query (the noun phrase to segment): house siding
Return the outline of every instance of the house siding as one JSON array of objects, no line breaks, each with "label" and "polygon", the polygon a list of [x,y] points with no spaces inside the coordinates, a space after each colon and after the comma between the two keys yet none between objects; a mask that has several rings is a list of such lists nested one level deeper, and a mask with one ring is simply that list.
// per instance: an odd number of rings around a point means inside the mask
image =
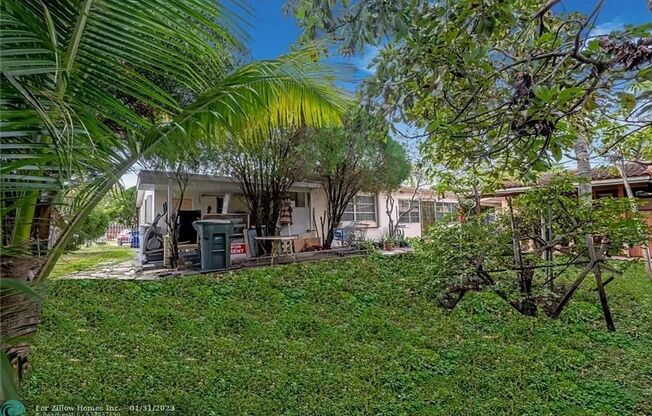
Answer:
[{"label": "house siding", "polygon": [[[289,192],[306,192],[309,196],[305,207],[298,208],[293,206],[293,218],[294,222],[289,229],[283,228],[280,232],[285,235],[294,234],[303,237],[312,237],[318,235],[322,236],[321,220],[326,218],[327,200],[326,193],[318,183],[303,183],[304,186],[293,186]],[[206,214],[208,205],[212,206],[214,214],[216,209],[216,196],[222,196],[229,192],[228,213],[245,213],[249,211],[245,200],[237,186],[231,181],[218,181],[204,177],[200,180],[192,180],[184,195],[184,199],[190,199],[192,210],[201,210],[202,214]],[[158,177],[153,172],[148,173],[149,182],[139,179],[139,192],[143,193],[139,198],[139,221],[141,226],[150,225],[156,215],[163,212],[163,203],[168,200],[167,181],[163,173]],[[374,196],[376,215],[376,221],[364,221],[368,226],[366,236],[371,239],[377,239],[388,233],[390,220],[386,210],[387,194],[365,194]],[[395,201],[392,217],[396,226],[399,214],[399,199],[412,199],[414,191],[404,188],[391,194]],[[406,237],[420,237],[422,232],[421,222],[399,224],[401,229]],[[430,191],[422,200],[458,203],[454,196],[436,198]],[[179,197],[177,188],[171,182],[171,201]],[[166,225],[163,218],[158,224],[162,232],[166,232]],[[343,222],[340,226],[345,226],[350,222]],[[423,218],[420,212],[419,219]]]}]

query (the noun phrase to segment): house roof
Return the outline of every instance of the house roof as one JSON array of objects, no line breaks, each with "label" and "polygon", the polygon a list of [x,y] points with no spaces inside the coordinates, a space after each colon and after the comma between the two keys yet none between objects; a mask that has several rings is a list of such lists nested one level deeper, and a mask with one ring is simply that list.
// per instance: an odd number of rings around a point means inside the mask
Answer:
[{"label": "house roof", "polygon": [[[652,163],[647,162],[633,163],[625,163],[625,173],[628,178],[636,178],[652,180]],[[622,182],[622,177],[616,168],[611,166],[599,166],[591,170],[591,178],[593,183],[605,181],[614,180]],[[518,181],[508,180],[503,185],[502,190],[508,190],[516,188],[522,188],[530,186]],[[548,181],[552,174],[553,173],[545,173],[537,180],[537,184],[544,184]],[[571,173],[577,173],[574,169]]]},{"label": "house roof", "polygon": [[[152,190],[156,188],[162,188],[167,186],[169,178],[174,178],[174,173],[172,172],[153,170],[146,170],[144,169],[139,171],[138,175],[137,188],[139,191],[146,190]],[[191,174],[191,182],[208,184],[209,183],[218,183],[222,186],[237,186],[235,178],[221,175],[199,174]],[[438,199],[455,197],[455,195],[447,193],[445,195],[441,195],[434,191],[425,187],[421,187],[418,192],[420,197],[426,199]],[[298,188],[316,188],[320,186],[319,177],[313,176],[301,181],[297,181],[293,187]],[[414,193],[414,188],[405,186],[399,188],[396,192],[400,194],[405,194],[407,198]]]},{"label": "house roof", "polygon": [[[169,179],[175,177],[173,172],[152,170],[140,170],[138,174],[137,185],[137,190],[152,190],[158,187],[166,187]],[[237,181],[231,177],[222,175],[206,174],[191,174],[189,186],[191,189],[194,184],[219,184],[225,186],[237,187]],[[319,186],[319,182],[309,181],[299,181],[294,184],[294,187],[307,188],[315,188]]]},{"label": "house roof", "polygon": [[[433,201],[444,201],[448,200],[457,199],[457,195],[453,193],[447,192],[443,194],[435,191],[424,186],[419,188],[417,192],[417,196],[419,199]],[[403,194],[406,198],[410,198],[415,193],[415,188],[412,187],[402,186],[394,192],[399,195]]]},{"label": "house roof", "polygon": [[[652,177],[652,163],[627,163],[625,166],[625,172],[627,177],[632,177],[645,176]],[[613,179],[620,179],[621,177],[616,168],[601,166],[592,170],[592,180]]]}]

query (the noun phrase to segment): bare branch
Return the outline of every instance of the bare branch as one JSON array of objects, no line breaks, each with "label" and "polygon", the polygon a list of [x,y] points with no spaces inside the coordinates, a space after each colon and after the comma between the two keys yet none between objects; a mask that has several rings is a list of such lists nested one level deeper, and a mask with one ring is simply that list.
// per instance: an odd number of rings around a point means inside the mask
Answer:
[{"label": "bare branch", "polygon": [[548,0],[537,12],[532,18],[533,20],[541,17],[553,7],[561,1],[562,0]]}]

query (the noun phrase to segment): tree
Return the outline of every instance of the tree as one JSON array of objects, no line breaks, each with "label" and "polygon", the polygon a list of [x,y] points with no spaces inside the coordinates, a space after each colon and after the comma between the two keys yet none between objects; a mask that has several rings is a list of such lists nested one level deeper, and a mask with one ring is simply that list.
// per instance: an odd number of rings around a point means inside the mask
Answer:
[{"label": "tree", "polygon": [[187,139],[180,142],[165,142],[157,147],[157,153],[145,159],[141,163],[153,170],[162,171],[167,176],[171,190],[177,198],[176,205],[167,207],[168,211],[165,220],[169,242],[170,255],[168,259],[172,268],[179,266],[179,213],[182,207],[184,196],[189,182],[192,175],[206,171],[208,166],[215,167],[210,154],[198,141]]},{"label": "tree", "polygon": [[[625,243],[639,244],[649,238],[649,231],[645,228],[640,214],[629,214],[628,200],[602,198],[587,206],[575,193],[578,178],[571,173],[565,172],[551,177],[545,185],[533,187],[525,193],[509,200],[510,210],[497,215],[495,221],[488,221],[481,215],[469,216],[463,223],[436,222],[422,242],[417,244],[417,250],[431,261],[429,272],[424,274],[421,291],[438,300],[444,307],[453,308],[468,291],[493,291],[524,315],[535,315],[541,308],[552,317],[558,317],[583,280],[591,273],[595,274],[597,288],[609,328],[613,328],[604,288],[613,278],[602,281],[602,273],[615,271],[603,260],[608,251],[618,253]],[[551,286],[554,281],[577,270],[574,284]],[[593,235],[603,236],[600,248],[594,249]],[[555,251],[564,255],[555,257],[541,256],[546,251]],[[578,269],[569,268],[574,264]]]},{"label": "tree", "polygon": [[80,226],[77,233],[74,236],[67,247],[67,250],[76,250],[83,244],[95,240],[105,234],[108,228],[111,219],[105,209],[98,207],[89,214],[84,220]]},{"label": "tree", "polygon": [[[363,82],[363,100],[374,111],[423,129],[427,138],[425,146],[430,147],[440,162],[454,169],[470,162],[491,160],[497,171],[516,173],[543,170],[562,158],[564,151],[575,149],[581,161],[586,161],[587,142],[590,149],[591,133],[601,119],[617,120],[635,132],[652,124],[649,88],[625,93],[628,84],[650,80],[652,56],[652,29],[649,25],[629,26],[609,34],[596,34],[593,29],[605,0],[596,0],[594,8],[587,17],[575,12],[561,12],[552,7],[559,1],[546,2],[544,6],[531,1],[513,0],[494,2],[446,0],[441,2],[393,0],[381,1],[334,2],[298,0],[288,3],[304,30],[304,38],[323,37],[337,40],[344,51],[363,51],[365,44],[383,44],[374,61],[376,72]],[[616,96],[630,102],[627,114],[618,111],[612,102]],[[584,172],[591,168],[585,163],[579,165]]]},{"label": "tree", "polygon": [[388,237],[395,239],[398,235],[397,225],[412,212],[419,210],[420,203],[423,198],[427,179],[427,173],[420,165],[412,166],[411,174],[409,178],[409,184],[413,189],[410,199],[407,201],[408,207],[401,212],[400,205],[398,208],[399,210],[398,215],[395,214],[396,202],[392,194],[397,188],[395,183],[390,183],[391,188],[384,189],[385,195],[385,209],[388,219]]},{"label": "tree", "polygon": [[[593,30],[605,0],[597,0],[589,15],[555,9],[560,0],[551,0],[544,3],[521,0],[492,1],[458,0],[431,1],[375,0],[354,2],[293,0],[288,5],[304,29],[304,38],[324,37],[337,41],[345,52],[363,51],[366,44],[383,45],[376,59],[374,75],[365,80],[362,92],[365,105],[374,112],[422,129],[426,138],[423,148],[445,167],[455,170],[477,164],[490,165],[496,177],[504,174],[521,176],[548,169],[568,151],[574,150],[580,176],[579,192],[586,210],[603,203],[590,202],[590,153],[595,134],[607,120],[628,131],[618,141],[652,126],[650,77],[652,73],[652,29],[649,24],[627,26],[607,34],[596,34]],[[595,275],[601,302],[605,308],[606,300],[598,263]],[[588,223],[583,240],[592,242],[595,228]],[[518,282],[523,283],[530,279],[521,265]],[[517,239],[513,235],[514,255],[518,258]],[[637,90],[630,87],[638,82],[648,87]],[[601,253],[590,253],[593,265]],[[591,216],[589,220],[599,222],[600,216]],[[613,105],[618,98],[626,106]],[[563,299],[568,300],[573,292],[569,291]],[[523,288],[529,297],[529,288]]]},{"label": "tree", "polygon": [[[139,4],[125,0],[107,2],[62,0],[56,4],[7,0],[0,5],[3,21],[0,33],[3,47],[1,96],[3,152],[1,156],[2,214],[4,244],[0,262],[12,264],[10,277],[24,279],[35,275],[38,281],[44,280],[84,220],[125,172],[143,157],[154,153],[158,144],[187,138],[221,140],[228,134],[234,135],[254,129],[264,131],[282,126],[307,125],[311,126],[338,125],[346,102],[341,93],[332,87],[330,72],[314,60],[318,49],[310,47],[277,60],[250,63],[237,68],[235,56],[242,47],[236,18],[215,2],[207,0],[155,0],[148,3],[146,14]],[[68,216],[60,221],[62,228],[56,241],[44,258],[31,249],[31,238],[37,200],[49,193],[63,200],[63,196],[72,195]],[[3,297],[2,306],[14,308],[16,322],[2,322],[2,340],[33,333],[36,324],[22,325],[20,305],[33,309],[25,299]],[[172,89],[184,91],[183,97],[174,96]]]},{"label": "tree", "polygon": [[[627,174],[627,164],[637,164],[643,162],[648,162],[652,160],[652,127],[638,131],[630,135],[628,131],[622,131],[622,127],[617,126],[614,130],[615,134],[606,137],[603,144],[604,149],[599,152],[610,160],[622,178],[626,195],[630,202],[630,209],[635,215],[638,211],[637,200],[631,188]],[[649,242],[645,242],[642,246],[643,255],[645,260],[645,265],[648,276],[652,279],[652,262],[649,247]],[[625,138],[621,137],[626,134]]]},{"label": "tree", "polygon": [[230,137],[220,149],[221,157],[228,174],[234,177],[243,193],[250,212],[252,224],[256,227],[256,231],[259,236],[266,235],[276,235],[282,199],[286,197],[289,190],[293,183],[304,178],[308,174],[311,161],[309,147],[305,129],[273,129],[264,134],[257,133],[250,137],[246,136]]},{"label": "tree", "polygon": [[327,208],[324,219],[327,231],[322,230],[325,247],[330,247],[334,237],[334,230],[341,223],[344,212],[347,206],[359,192],[378,192],[388,189],[396,189],[409,175],[411,166],[403,147],[388,136],[388,125],[384,119],[373,116],[358,107],[348,113],[342,128],[322,129],[315,132],[315,150],[316,164],[315,173],[320,179],[327,198]]},{"label": "tree", "polygon": [[135,229],[138,225],[138,219],[136,207],[137,190],[135,186],[125,189],[121,187],[116,187],[111,191],[107,209],[107,213],[112,221],[116,222],[129,228]]}]

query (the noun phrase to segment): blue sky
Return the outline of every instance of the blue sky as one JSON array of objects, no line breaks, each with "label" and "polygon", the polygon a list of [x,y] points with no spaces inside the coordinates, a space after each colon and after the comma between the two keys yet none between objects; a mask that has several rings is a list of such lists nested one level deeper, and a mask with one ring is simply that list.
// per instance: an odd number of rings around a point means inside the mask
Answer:
[{"label": "blue sky", "polygon": [[[247,18],[249,25],[245,29],[251,38],[248,44],[252,59],[258,60],[275,58],[290,51],[291,47],[300,35],[300,31],[292,17],[284,14],[282,10],[285,0],[249,0],[254,15]],[[597,22],[596,33],[607,33],[612,30],[621,28],[625,24],[639,24],[652,21],[652,16],[646,6],[646,0],[606,0]],[[329,61],[349,63],[354,69],[353,78],[359,80],[370,74],[371,70],[367,68],[373,57],[377,52],[377,48],[367,48],[364,54],[348,58],[334,57]],[[580,11],[586,14],[590,13],[597,0],[564,0],[555,9],[567,11]],[[136,175],[132,173],[123,176],[123,182],[125,186],[133,186],[136,182]],[[349,90],[354,90],[357,82],[346,82],[338,85]],[[410,134],[415,134],[403,126],[403,132]]]},{"label": "blue sky", "polygon": [[[254,15],[249,21],[251,26],[246,30],[251,39],[248,44],[252,59],[258,60],[275,58],[290,51],[292,45],[296,43],[301,32],[292,16],[288,16],[283,13],[284,0],[262,0],[256,1],[252,0],[251,5],[254,10]],[[354,82],[347,81],[338,83],[340,87],[353,91],[357,82],[371,72],[366,69],[376,52],[376,48],[368,48],[367,54],[346,58],[336,55],[327,60],[330,62],[347,64],[351,66],[352,74],[347,74]]]}]

